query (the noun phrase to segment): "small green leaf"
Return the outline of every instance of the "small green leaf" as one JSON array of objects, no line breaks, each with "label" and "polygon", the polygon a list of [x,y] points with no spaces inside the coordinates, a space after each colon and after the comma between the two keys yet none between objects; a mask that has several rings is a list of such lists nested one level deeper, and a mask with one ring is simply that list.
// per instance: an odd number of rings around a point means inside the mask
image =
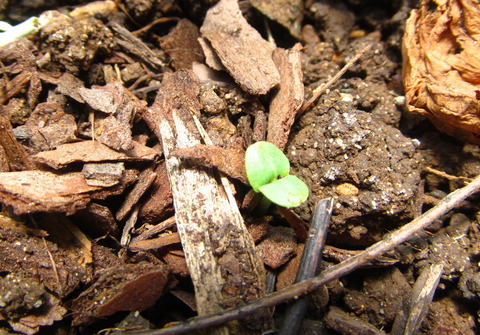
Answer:
[{"label": "small green leaf", "polygon": [[245,159],[246,173],[250,184],[255,192],[259,192],[259,188],[275,180],[279,177],[287,175],[290,170],[290,164],[288,159],[280,149],[270,142],[263,141],[259,141],[248,147],[245,154]]},{"label": "small green leaf", "polygon": [[274,203],[280,206],[287,207],[294,207],[299,205],[306,200],[309,194],[309,190],[307,185],[301,180],[297,177],[293,175],[289,175],[274,181],[268,184],[259,187],[260,192],[267,198]]}]

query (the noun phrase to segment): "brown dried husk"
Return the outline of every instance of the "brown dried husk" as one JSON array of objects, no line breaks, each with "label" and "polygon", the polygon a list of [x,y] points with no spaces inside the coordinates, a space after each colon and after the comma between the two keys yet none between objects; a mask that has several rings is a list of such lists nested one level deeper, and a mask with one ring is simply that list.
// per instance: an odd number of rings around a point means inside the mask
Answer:
[{"label": "brown dried husk", "polygon": [[402,50],[403,54],[403,77],[405,89],[407,107],[409,111],[427,116],[439,130],[464,141],[480,145],[480,36],[480,4],[474,0],[423,0],[419,10],[413,10],[407,21]]}]

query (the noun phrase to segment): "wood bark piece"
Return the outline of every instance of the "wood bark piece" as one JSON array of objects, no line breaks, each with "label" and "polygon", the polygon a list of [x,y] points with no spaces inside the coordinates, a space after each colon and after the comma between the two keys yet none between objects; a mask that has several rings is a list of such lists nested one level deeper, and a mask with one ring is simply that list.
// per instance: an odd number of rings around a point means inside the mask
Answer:
[{"label": "wood bark piece", "polygon": [[211,145],[196,144],[195,146],[183,149],[178,149],[171,152],[171,155],[179,158],[190,165],[195,166],[201,166],[211,168],[216,168],[227,176],[237,179],[248,185],[248,180],[245,169],[245,158],[244,160],[245,153],[243,150],[234,148],[223,148]]},{"label": "wood bark piece", "polygon": [[25,150],[17,140],[13,134],[12,127],[8,119],[0,115],[0,148],[3,148],[4,155],[6,162],[8,165],[8,170],[11,171],[32,170],[35,169],[35,164]]},{"label": "wood bark piece", "polygon": [[303,9],[304,11],[303,1],[299,0],[250,0],[251,5],[261,12],[270,19],[277,22],[287,28],[292,36],[300,39],[303,16]]},{"label": "wood bark piece", "polygon": [[372,325],[356,317],[351,316],[343,311],[339,308],[334,306],[332,307],[323,320],[325,325],[330,329],[336,331],[341,334],[347,334],[370,335],[386,335],[386,333],[376,328]]},{"label": "wood bark piece", "polygon": [[262,38],[260,34],[245,20],[240,11],[237,0],[221,0],[219,3],[208,10],[203,24],[200,30],[201,34],[209,41],[219,57],[222,63],[235,80],[243,89],[249,93],[258,95],[265,94],[274,86],[278,84],[280,79],[278,72],[272,59],[272,53],[275,48],[274,46]]},{"label": "wood bark piece", "polygon": [[175,232],[170,234],[163,234],[156,238],[150,239],[134,242],[129,244],[129,249],[136,251],[144,251],[161,248],[163,247],[181,242],[180,237],[178,233]]},{"label": "wood bark piece", "polygon": [[274,61],[279,70],[281,79],[279,87],[271,101],[269,111],[267,141],[271,142],[283,151],[288,139],[291,127],[295,119],[295,115],[302,106],[304,99],[303,75],[301,63],[301,56],[300,52],[302,48],[300,44],[296,44],[292,49],[288,50],[278,48],[274,51],[273,56]]},{"label": "wood bark piece", "polygon": [[191,69],[194,62],[203,62],[205,58],[203,54],[202,49],[197,39],[199,38],[199,30],[197,26],[187,19],[181,19],[173,30],[166,36],[160,39],[160,44],[162,48],[171,58],[173,67],[177,70],[184,69]]},{"label": "wood bark piece", "polygon": [[119,311],[141,311],[155,304],[156,300],[162,295],[169,280],[169,272],[166,266],[159,264],[151,264],[144,262],[136,264],[128,264],[116,266],[105,270],[91,287],[86,290],[73,300],[72,307],[75,312],[73,315],[72,325],[86,325],[100,318],[111,315]]},{"label": "wood bark piece", "polygon": [[122,179],[121,184],[111,188],[104,188],[96,186],[91,186],[86,183],[82,172],[77,172],[61,175],[49,172],[37,170],[33,171],[9,172],[0,173],[0,202],[11,207],[16,215],[38,212],[64,212],[68,215],[75,213],[77,210],[85,208],[88,203],[93,199],[100,199],[110,195],[122,193],[123,189],[133,180],[131,173],[127,173]]},{"label": "wood bark piece", "polygon": [[138,57],[143,61],[156,70],[162,70],[166,66],[144,42],[118,23],[112,20],[109,24],[115,35],[115,42],[122,47],[122,48]]},{"label": "wood bark piece", "polygon": [[86,103],[95,109],[107,114],[111,114],[102,121],[100,126],[96,131],[98,132],[97,139],[104,144],[116,150],[130,150],[133,148],[131,128],[132,120],[136,113],[142,113],[146,108],[146,102],[140,100],[127,89],[119,81],[109,83],[104,86],[96,86],[90,89],[84,88],[79,88],[78,92]]},{"label": "wood bark piece", "polygon": [[116,218],[118,221],[122,221],[132,209],[134,206],[138,204],[140,199],[143,195],[149,188],[152,183],[156,177],[156,173],[149,168],[143,171],[139,176],[138,181],[135,185],[133,189],[131,190],[118,210],[116,214]]},{"label": "wood bark piece", "polygon": [[173,215],[173,200],[165,163],[161,163],[155,170],[156,178],[153,183],[152,190],[147,198],[143,202],[139,212],[139,217],[142,222],[145,223],[155,224],[166,219],[169,216]]},{"label": "wood bark piece", "polygon": [[111,161],[152,161],[158,154],[155,150],[144,146],[137,142],[133,141],[134,148],[132,150],[120,151],[116,151],[101,143],[96,141],[84,141],[82,142],[68,143],[58,146],[55,150],[40,152],[34,156],[34,160],[39,163],[45,164],[55,169],[59,169],[76,162],[82,162],[89,163]]},{"label": "wood bark piece", "polygon": [[[158,93],[155,103],[149,111],[151,120],[157,120],[165,152],[167,168],[173,195],[175,208],[175,216],[185,255],[194,286],[199,314],[203,315],[221,310],[233,306],[242,305],[265,294],[266,286],[265,270],[260,259],[256,254],[253,240],[247,231],[235,201],[228,198],[223,188],[212,174],[203,170],[186,168],[179,159],[169,154],[172,150],[194,146],[200,143],[200,136],[190,113],[198,113],[200,107],[198,99],[199,88],[192,72],[180,71],[174,74],[166,73],[162,83],[162,90]],[[255,320],[246,320],[245,324],[257,329],[249,330],[237,323],[216,329],[216,334],[229,334],[230,330],[243,334],[260,334],[259,329],[269,325],[268,317],[263,313],[259,313]]]}]

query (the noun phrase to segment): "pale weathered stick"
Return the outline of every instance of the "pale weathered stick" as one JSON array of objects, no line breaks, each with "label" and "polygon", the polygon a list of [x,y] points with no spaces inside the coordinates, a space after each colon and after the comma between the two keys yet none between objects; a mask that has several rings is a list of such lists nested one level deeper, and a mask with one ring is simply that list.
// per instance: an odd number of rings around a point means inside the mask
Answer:
[{"label": "pale weathered stick", "polygon": [[466,198],[476,192],[480,190],[480,174],[470,183],[464,187],[451,193],[443,199],[439,204],[399,229],[386,235],[384,239],[368,248],[363,252],[338,264],[327,269],[318,276],[293,285],[280,291],[275,292],[268,295],[244,306],[229,309],[207,316],[193,318],[188,321],[172,327],[153,331],[135,332],[128,332],[128,334],[157,335],[173,335],[182,334],[197,330],[219,325],[231,320],[242,318],[255,312],[263,308],[274,306],[299,297],[312,291],[320,286],[345,275],[373,260],[384,253],[392,250],[397,246],[410,238],[415,234],[452,209]]},{"label": "pale weathered stick", "polygon": [[[266,286],[266,273],[260,258],[255,252],[254,241],[244,225],[243,219],[235,202],[230,200],[222,186],[211,172],[186,166],[180,159],[169,154],[174,150],[190,147],[200,143],[201,139],[190,113],[199,113],[198,84],[192,71],[179,71],[173,74],[166,73],[154,105],[150,110],[152,124],[157,125],[162,140],[168,174],[172,191],[175,209],[175,220],[185,254],[186,260],[195,290],[196,303],[199,314],[207,315],[234,306],[243,305],[265,294]],[[258,334],[260,330],[271,326],[270,315],[263,311],[258,312],[253,323],[246,324],[233,323],[210,332],[216,334],[227,334],[231,331],[236,334]]]}]

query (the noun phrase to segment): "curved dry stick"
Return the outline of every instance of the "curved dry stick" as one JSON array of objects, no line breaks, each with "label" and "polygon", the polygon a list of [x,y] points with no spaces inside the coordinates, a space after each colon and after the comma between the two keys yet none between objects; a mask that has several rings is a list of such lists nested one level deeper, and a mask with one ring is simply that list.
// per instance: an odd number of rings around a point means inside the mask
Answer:
[{"label": "curved dry stick", "polygon": [[386,235],[383,240],[371,246],[361,253],[327,269],[317,276],[303,281],[284,289],[265,296],[247,305],[228,309],[208,316],[196,317],[172,327],[157,330],[149,331],[125,332],[124,334],[147,335],[175,335],[182,334],[209,327],[220,325],[232,320],[241,318],[254,313],[262,308],[271,307],[290,300],[296,299],[333,280],[341,277],[368,263],[384,253],[392,250],[396,247],[410,238],[416,233],[422,230],[438,218],[452,209],[467,197],[480,190],[480,174],[473,181],[464,187],[451,193],[444,198],[434,207],[404,226],[393,232]]}]

